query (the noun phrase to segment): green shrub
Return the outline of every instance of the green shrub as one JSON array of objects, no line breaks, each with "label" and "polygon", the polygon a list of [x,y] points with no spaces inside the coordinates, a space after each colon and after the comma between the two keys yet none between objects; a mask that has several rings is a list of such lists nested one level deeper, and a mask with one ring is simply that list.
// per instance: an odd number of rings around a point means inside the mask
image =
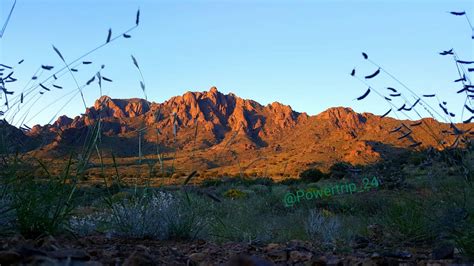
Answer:
[{"label": "green shrub", "polygon": [[300,173],[299,178],[304,182],[317,182],[321,180],[322,179],[327,177],[328,176],[319,170],[320,169],[314,168],[310,168]]},{"label": "green shrub", "polygon": [[15,211],[12,205],[12,201],[10,197],[6,195],[0,195],[0,236],[6,234],[10,232],[14,229],[14,223],[16,216]]},{"label": "green shrub", "polygon": [[281,217],[272,217],[269,213],[260,211],[260,207],[250,207],[246,204],[250,203],[243,198],[245,204],[241,201],[226,200],[219,204],[213,212],[212,221],[210,229],[210,234],[215,241],[222,242],[234,241],[251,243],[256,242],[267,242],[272,241],[275,237],[273,228],[279,227],[279,221]]},{"label": "green shrub", "polygon": [[348,236],[343,233],[343,225],[341,219],[337,216],[335,216],[325,209],[321,212],[316,210],[310,210],[310,212],[306,222],[306,228],[309,239],[315,243],[322,244],[322,248],[334,250],[339,247],[345,246],[346,242],[350,241],[350,237],[346,237]]},{"label": "green shrub", "polygon": [[373,216],[378,215],[384,211],[389,202],[383,193],[376,192],[378,193],[363,193],[351,195],[341,195],[337,197],[332,198],[333,201],[330,207],[336,212],[345,214],[345,215],[368,216]]},{"label": "green shrub", "polygon": [[76,187],[74,184],[66,184],[64,179],[52,178],[45,182],[41,182],[37,181],[32,178],[26,178],[17,182],[14,187],[12,192],[13,206],[16,212],[17,218],[17,224],[21,234],[26,237],[37,237],[41,235],[54,234],[60,232],[68,222],[76,205],[73,199]]},{"label": "green shrub", "polygon": [[340,179],[347,175],[348,171],[348,169],[352,168],[352,165],[348,163],[342,162],[337,162],[330,167],[330,171],[329,175],[334,178]]},{"label": "green shrub", "polygon": [[128,192],[126,191],[122,191],[117,193],[116,193],[111,196],[110,198],[113,203],[118,202],[129,199],[133,196]]},{"label": "green shrub", "polygon": [[160,191],[155,193],[146,190],[143,192],[139,192],[131,197],[125,198],[119,202],[113,202],[107,199],[109,206],[110,217],[108,221],[109,230],[114,234],[125,237],[159,239],[183,239],[194,238],[204,225],[203,216],[197,214],[191,204],[181,197]]},{"label": "green shrub", "polygon": [[265,192],[257,193],[255,198],[250,198],[247,204],[251,204],[252,208],[259,213],[263,214],[267,214],[282,216],[288,215],[289,210],[285,205],[283,201],[285,195],[288,191],[287,186],[276,185],[271,187]]},{"label": "green shrub", "polygon": [[233,199],[237,199],[246,197],[247,194],[244,192],[240,190],[236,189],[228,189],[224,194],[224,196]]},{"label": "green shrub", "polygon": [[423,163],[424,159],[425,161],[427,157],[424,153],[420,152],[411,152],[408,158],[408,162],[412,164],[417,166]]},{"label": "green shrub", "polygon": [[467,225],[459,231],[454,234],[454,240],[459,248],[462,254],[468,258],[473,259],[474,259],[474,217],[473,219],[471,215],[471,219],[469,220]]},{"label": "green shrub", "polygon": [[[167,238],[170,239],[195,239],[200,234],[208,228],[209,213],[205,213],[209,208],[209,203],[208,199],[204,200],[188,194],[186,201],[182,196],[176,196],[172,206],[174,208],[168,208],[166,212],[162,213],[166,223],[166,229],[168,233]],[[201,237],[207,234],[205,231]]]},{"label": "green shrub", "polygon": [[436,234],[434,229],[429,219],[430,214],[424,211],[424,206],[416,201],[415,199],[403,199],[390,203],[381,214],[379,222],[383,227],[385,232],[390,233],[385,236],[390,240],[401,245],[411,245],[430,242],[435,238]]}]

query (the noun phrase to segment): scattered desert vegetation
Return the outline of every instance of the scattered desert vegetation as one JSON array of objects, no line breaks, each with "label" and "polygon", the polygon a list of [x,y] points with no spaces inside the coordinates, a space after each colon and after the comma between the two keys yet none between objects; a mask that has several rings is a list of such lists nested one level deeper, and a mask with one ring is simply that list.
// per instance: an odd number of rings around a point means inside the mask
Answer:
[{"label": "scattered desert vegetation", "polygon": [[[303,201],[292,207],[285,207],[282,200],[286,192],[301,189],[312,189],[340,181],[340,177],[326,177],[316,182],[304,179],[295,179],[291,182],[275,182],[267,178],[251,178],[227,177],[216,181],[208,180],[200,185],[183,184],[178,186],[146,187],[116,183],[107,185],[81,186],[56,176],[45,180],[36,180],[31,176],[14,179],[18,182],[3,182],[2,211],[1,229],[4,236],[19,233],[26,238],[36,238],[47,235],[69,235],[76,237],[106,236],[114,238],[145,239],[168,241],[192,241],[203,240],[213,243],[241,242],[250,245],[269,245],[273,243],[286,243],[296,239],[309,242],[318,253],[333,252],[340,254],[350,254],[358,249],[372,255],[398,251],[394,256],[406,259],[441,249],[460,253],[468,259],[473,254],[472,235],[474,197],[472,189],[464,189],[470,185],[459,173],[460,167],[451,164],[445,151],[431,153],[425,152],[408,152],[405,157],[364,167],[356,174],[348,173],[342,180],[353,181],[367,175],[377,175],[381,183],[380,189],[364,193],[344,194],[313,201]],[[463,151],[472,168],[474,158],[474,148],[471,144]],[[16,166],[18,171],[24,166]]]}]

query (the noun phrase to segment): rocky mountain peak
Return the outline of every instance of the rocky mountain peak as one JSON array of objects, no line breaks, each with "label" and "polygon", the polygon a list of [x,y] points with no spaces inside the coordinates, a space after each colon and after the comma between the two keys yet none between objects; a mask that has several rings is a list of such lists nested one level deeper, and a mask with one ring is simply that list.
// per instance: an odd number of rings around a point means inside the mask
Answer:
[{"label": "rocky mountain peak", "polygon": [[63,115],[59,117],[53,124],[54,127],[60,128],[62,129],[70,126],[73,121],[74,120],[70,118],[65,115]]},{"label": "rocky mountain peak", "polygon": [[321,113],[317,117],[318,119],[330,121],[332,123],[337,127],[342,128],[349,128],[353,129],[361,127],[365,123],[367,119],[365,116],[357,113],[352,109],[347,107],[332,107]]},{"label": "rocky mountain peak", "polygon": [[214,86],[210,88],[209,93],[213,94],[217,94],[220,93],[216,87]]},{"label": "rocky mountain peak", "polygon": [[127,118],[136,117],[144,114],[150,110],[150,103],[143,99],[138,98],[124,99],[113,99],[108,96],[102,96],[95,102],[94,106],[86,110],[86,116],[91,119],[98,118],[99,114],[103,117]]}]

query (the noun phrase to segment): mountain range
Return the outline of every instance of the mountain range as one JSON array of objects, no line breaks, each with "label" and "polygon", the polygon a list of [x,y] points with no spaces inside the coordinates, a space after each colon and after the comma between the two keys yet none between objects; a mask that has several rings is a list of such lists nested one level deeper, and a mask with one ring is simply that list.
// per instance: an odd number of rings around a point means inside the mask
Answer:
[{"label": "mountain range", "polygon": [[147,159],[156,158],[158,154],[164,155],[165,163],[175,165],[177,170],[187,171],[191,169],[224,173],[240,172],[274,175],[295,174],[310,167],[326,169],[335,162],[348,162],[352,164],[369,164],[411,149],[442,148],[456,141],[456,130],[466,130],[473,124],[445,124],[429,118],[416,121],[398,120],[369,113],[357,113],[346,107],[335,107],[313,116],[295,111],[289,106],[276,102],[264,106],[255,101],[241,98],[232,93],[224,94],[213,87],[207,92],[187,92],[183,95],[174,97],[162,103],[149,102],[143,99],[113,99],[107,96],[102,96],[82,114],[73,118],[61,116],[51,125],[37,125],[28,131],[21,131],[10,126],[10,135],[15,135],[16,141],[24,144],[22,152],[44,158],[60,159],[67,157],[71,151],[80,153],[88,133],[96,122],[100,120],[100,151],[107,155],[113,154],[119,158],[135,161],[140,153]]}]

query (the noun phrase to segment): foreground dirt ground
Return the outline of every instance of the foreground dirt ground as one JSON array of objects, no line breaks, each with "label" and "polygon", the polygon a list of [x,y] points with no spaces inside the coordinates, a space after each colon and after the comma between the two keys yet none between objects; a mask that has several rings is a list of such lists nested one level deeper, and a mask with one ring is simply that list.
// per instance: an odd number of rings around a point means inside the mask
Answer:
[{"label": "foreground dirt ground", "polygon": [[420,249],[409,249],[402,251],[389,251],[381,253],[365,250],[361,250],[351,254],[334,254],[317,250],[311,243],[294,240],[284,244],[265,244],[229,243],[218,245],[200,240],[183,242],[111,238],[104,236],[93,236],[80,238],[68,237],[45,237],[34,240],[26,240],[19,236],[0,239],[0,265],[162,265],[256,265],[260,266],[269,265],[474,265],[473,262],[462,261],[458,254],[449,254],[449,249],[446,251],[440,250],[436,256],[443,256],[450,259],[442,259],[434,260],[431,251]]}]

